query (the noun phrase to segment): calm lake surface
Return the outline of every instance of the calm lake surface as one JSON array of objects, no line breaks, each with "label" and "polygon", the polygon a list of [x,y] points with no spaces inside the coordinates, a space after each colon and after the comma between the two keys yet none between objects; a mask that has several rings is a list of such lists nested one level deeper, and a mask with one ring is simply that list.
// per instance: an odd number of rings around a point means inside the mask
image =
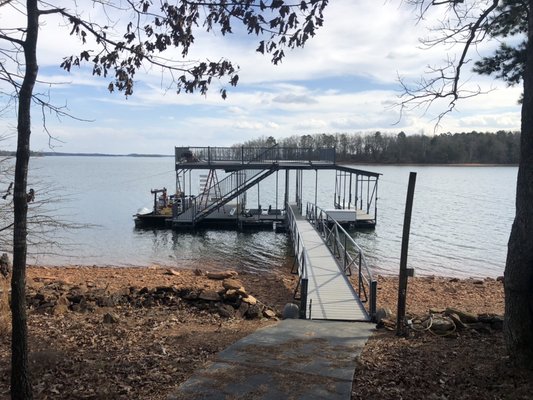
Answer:
[{"label": "calm lake surface", "polygon": [[[71,223],[92,225],[71,230],[63,230],[45,234],[57,242],[58,246],[38,245],[31,248],[30,262],[46,265],[89,265],[144,266],[154,264],[205,269],[210,265],[251,271],[266,270],[290,263],[290,247],[286,235],[270,231],[248,232],[207,230],[194,233],[179,233],[168,230],[135,230],[132,215],[141,207],[152,207],[150,189],[167,187],[171,193],[175,189],[174,158],[86,157],[43,157],[31,159],[31,184],[38,188],[37,193],[52,190],[47,212]],[[502,275],[505,263],[507,242],[514,214],[514,202],[517,167],[364,166],[360,168],[384,174],[379,180],[378,223],[375,230],[354,232],[354,236],[366,252],[367,259],[375,273],[396,274],[398,270],[407,184],[410,170],[417,173],[408,263],[419,275],[474,276],[481,277]],[[325,171],[318,174],[319,187],[318,204],[325,208],[333,208],[334,172]],[[260,197],[263,208],[276,203],[276,182],[274,174],[261,184]],[[304,201],[314,201],[315,174],[304,174]],[[249,207],[257,207],[257,189],[252,189],[248,195]],[[278,201],[281,205],[284,185],[278,180]]]}]

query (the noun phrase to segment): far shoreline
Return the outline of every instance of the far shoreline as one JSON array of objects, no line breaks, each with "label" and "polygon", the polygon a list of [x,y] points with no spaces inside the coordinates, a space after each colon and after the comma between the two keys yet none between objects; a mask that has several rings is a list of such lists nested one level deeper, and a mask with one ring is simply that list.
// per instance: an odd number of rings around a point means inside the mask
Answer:
[{"label": "far shoreline", "polygon": [[[348,160],[344,161],[340,160],[336,164],[349,165],[374,166],[417,166],[440,167],[518,167],[519,163],[435,163],[383,163],[379,162],[375,163],[371,162],[360,162]],[[124,158],[174,158],[174,154],[152,154],[136,153],[122,154],[100,153],[72,153],[68,152],[64,153],[56,152],[42,152],[35,151],[31,153],[31,158],[57,157],[87,157]],[[14,151],[0,151],[0,155],[11,157],[15,157],[16,155]]]},{"label": "far shoreline", "polygon": [[518,167],[518,164],[505,164],[489,163],[485,164],[481,163],[455,163],[451,164],[435,163],[436,164],[430,163],[364,163],[340,162],[341,164],[346,165],[353,165],[376,166],[418,166],[429,167]]}]

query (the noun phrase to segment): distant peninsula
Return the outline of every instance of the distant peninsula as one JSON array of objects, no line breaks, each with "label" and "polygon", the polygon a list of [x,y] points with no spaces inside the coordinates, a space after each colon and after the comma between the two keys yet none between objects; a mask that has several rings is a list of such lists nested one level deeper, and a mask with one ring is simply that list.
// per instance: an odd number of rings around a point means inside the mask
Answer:
[{"label": "distant peninsula", "polygon": [[[47,152],[31,151],[31,157],[63,157],[67,156],[90,157],[150,157],[155,158],[174,157],[174,155],[154,154],[143,154],[139,153],[121,154],[94,153],[80,153],[58,152]],[[0,156],[5,156],[12,157],[16,156],[16,152],[12,151],[8,151],[0,150]]]}]

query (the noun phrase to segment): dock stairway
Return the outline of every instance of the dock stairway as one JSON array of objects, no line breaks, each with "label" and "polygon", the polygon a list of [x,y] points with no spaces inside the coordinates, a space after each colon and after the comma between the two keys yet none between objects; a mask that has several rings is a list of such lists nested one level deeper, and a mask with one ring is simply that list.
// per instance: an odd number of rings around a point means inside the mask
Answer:
[{"label": "dock stairway", "polygon": [[[172,222],[173,226],[178,226],[189,225],[194,226],[212,213],[225,205],[278,170],[278,163],[273,163],[269,169],[240,169],[234,171],[223,179],[219,181],[213,181],[210,186],[204,189],[203,193],[193,199],[185,210],[175,215]],[[215,197],[210,196],[215,193]]]}]

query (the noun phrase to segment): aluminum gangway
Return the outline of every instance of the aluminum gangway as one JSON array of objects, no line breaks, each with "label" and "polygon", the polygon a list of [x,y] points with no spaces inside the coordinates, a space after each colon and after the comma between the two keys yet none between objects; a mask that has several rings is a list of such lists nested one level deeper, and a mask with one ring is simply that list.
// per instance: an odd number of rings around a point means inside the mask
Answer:
[{"label": "aluminum gangway", "polygon": [[[374,319],[376,308],[376,293],[377,285],[366,265],[363,252],[343,228],[327,216],[324,211],[309,205],[304,218],[297,204],[289,204],[287,208],[287,215],[289,228],[295,252],[295,261],[298,267],[299,283],[296,290],[300,292],[300,317],[306,319],[357,321],[370,321]],[[354,279],[355,289],[350,279],[355,268],[358,272]],[[368,309],[364,308],[367,303]]]}]

